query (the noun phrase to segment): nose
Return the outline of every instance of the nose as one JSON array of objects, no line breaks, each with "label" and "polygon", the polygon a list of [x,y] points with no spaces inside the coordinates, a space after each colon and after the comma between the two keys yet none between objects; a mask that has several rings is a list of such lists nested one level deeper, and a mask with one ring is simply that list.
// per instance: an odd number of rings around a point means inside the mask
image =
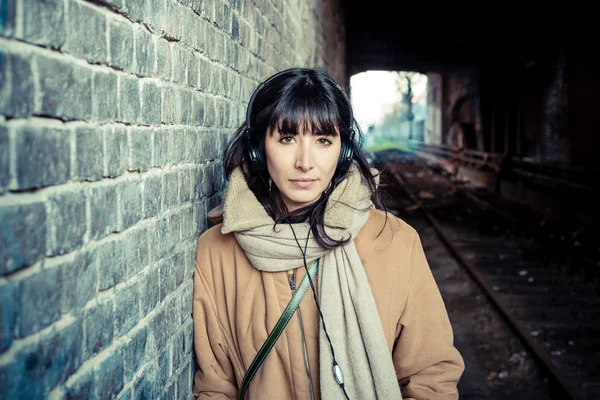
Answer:
[{"label": "nose", "polygon": [[305,172],[311,170],[314,166],[314,155],[311,147],[310,146],[310,141],[302,141],[297,147],[295,156],[296,158],[295,163],[295,167]]}]

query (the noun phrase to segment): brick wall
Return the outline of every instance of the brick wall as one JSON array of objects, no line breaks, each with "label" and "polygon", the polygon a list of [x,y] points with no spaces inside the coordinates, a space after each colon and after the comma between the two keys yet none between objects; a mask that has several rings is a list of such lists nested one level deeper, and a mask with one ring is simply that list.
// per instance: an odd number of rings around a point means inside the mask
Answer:
[{"label": "brick wall", "polygon": [[343,21],[337,0],[309,1],[265,0],[248,1],[136,0],[0,0],[0,398],[119,398],[190,398],[193,372],[191,303],[193,263],[196,239],[207,226],[206,211],[221,201],[224,185],[221,157],[224,145],[245,114],[245,103],[260,80],[288,66],[324,66],[340,81],[345,82]]}]

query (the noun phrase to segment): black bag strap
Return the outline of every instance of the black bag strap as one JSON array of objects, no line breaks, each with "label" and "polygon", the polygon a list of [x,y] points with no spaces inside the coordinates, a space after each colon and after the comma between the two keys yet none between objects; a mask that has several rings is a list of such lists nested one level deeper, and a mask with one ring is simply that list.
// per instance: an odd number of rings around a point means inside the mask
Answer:
[{"label": "black bag strap", "polygon": [[255,357],[243,379],[239,399],[244,400],[246,392],[251,381],[273,347],[279,338],[298,307],[307,290],[310,285],[308,274],[312,278],[318,270],[318,258],[310,266],[307,273],[302,280],[284,311]]}]

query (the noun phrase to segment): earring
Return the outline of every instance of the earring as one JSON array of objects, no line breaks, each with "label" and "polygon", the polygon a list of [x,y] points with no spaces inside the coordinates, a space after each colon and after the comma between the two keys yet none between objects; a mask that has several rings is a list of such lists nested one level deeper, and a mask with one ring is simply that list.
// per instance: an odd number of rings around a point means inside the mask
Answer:
[{"label": "earring", "polygon": [[272,180],[273,179],[269,178],[268,183],[268,191],[271,192],[272,186]]},{"label": "earring", "polygon": [[329,194],[333,187],[333,180],[330,180],[329,184],[325,191],[326,194]]}]

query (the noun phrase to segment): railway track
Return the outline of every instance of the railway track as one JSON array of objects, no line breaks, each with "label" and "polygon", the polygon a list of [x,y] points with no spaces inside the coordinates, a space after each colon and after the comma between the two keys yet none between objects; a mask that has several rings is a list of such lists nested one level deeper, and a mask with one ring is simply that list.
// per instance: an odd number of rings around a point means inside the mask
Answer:
[{"label": "railway track", "polygon": [[[456,189],[448,179],[431,173],[426,166],[407,155],[403,158],[380,152],[376,161],[385,168],[389,185],[397,185],[400,191],[389,186],[391,209],[396,209],[403,217],[414,218],[419,212],[457,262],[477,284],[481,291],[527,351],[537,362],[544,374],[551,381],[549,393],[518,398],[541,398],[588,400],[600,398],[600,299],[597,288],[571,265],[564,266],[569,255],[546,247],[526,232],[515,230],[515,221],[500,217],[502,209],[492,213],[482,200],[468,201],[470,196],[458,195]],[[489,343],[493,349],[499,343]]]}]

